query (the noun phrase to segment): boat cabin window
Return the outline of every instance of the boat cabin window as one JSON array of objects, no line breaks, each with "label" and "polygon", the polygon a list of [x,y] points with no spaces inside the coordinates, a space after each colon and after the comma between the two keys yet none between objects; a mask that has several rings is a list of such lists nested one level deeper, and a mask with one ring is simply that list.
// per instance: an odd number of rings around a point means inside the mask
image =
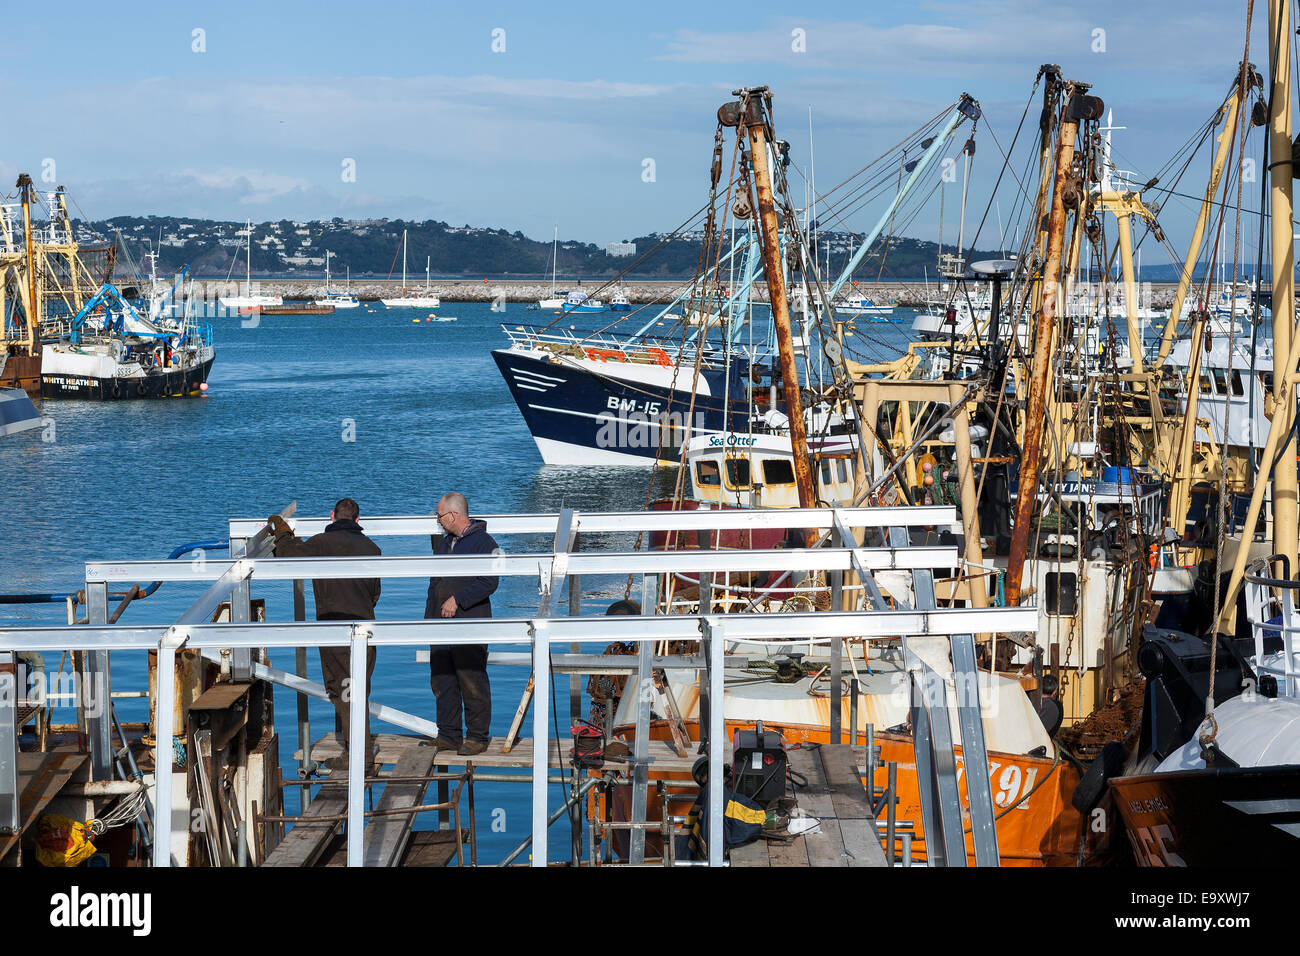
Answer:
[{"label": "boat cabin window", "polygon": [[824,460],[820,462],[821,481],[823,485],[828,486],[833,483],[832,466],[830,460]]},{"label": "boat cabin window", "polygon": [[1064,616],[1076,616],[1078,607],[1077,575],[1072,572],[1048,572],[1045,577],[1045,590],[1046,612],[1051,615]]},{"label": "boat cabin window", "polygon": [[1271,392],[1273,388],[1273,376],[1271,371],[1260,373],[1260,380],[1263,390],[1267,393]]},{"label": "boat cabin window", "polygon": [[768,485],[783,485],[794,484],[795,480],[792,462],[784,459],[764,459],[762,465],[764,483]]},{"label": "boat cabin window", "polygon": [[1202,371],[1199,376],[1199,386],[1202,394],[1206,394],[1211,393],[1212,389],[1210,379],[1207,373]]},{"label": "boat cabin window", "polygon": [[1239,370],[1233,369],[1231,374],[1232,394],[1235,396],[1243,396],[1244,392],[1242,378]]},{"label": "boat cabin window", "polygon": [[751,483],[751,471],[749,458],[729,458],[725,460],[727,486],[733,490],[750,488]]},{"label": "boat cabin window", "polygon": [[1218,394],[1226,395],[1228,392],[1226,374],[1224,370],[1220,369],[1213,369],[1212,372],[1214,383],[1214,391]]},{"label": "boat cabin window", "polygon": [[836,459],[836,466],[839,482],[846,483],[849,479],[848,465],[846,459]]},{"label": "boat cabin window", "polygon": [[696,465],[696,475],[697,483],[701,486],[717,486],[721,484],[719,464],[715,461],[699,461]]}]

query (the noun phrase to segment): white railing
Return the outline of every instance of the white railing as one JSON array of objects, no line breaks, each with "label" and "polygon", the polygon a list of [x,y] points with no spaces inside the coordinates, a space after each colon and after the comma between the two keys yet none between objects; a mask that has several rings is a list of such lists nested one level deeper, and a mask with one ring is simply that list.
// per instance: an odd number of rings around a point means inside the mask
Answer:
[{"label": "white railing", "polygon": [[[1300,632],[1300,619],[1296,607],[1296,594],[1300,589],[1300,581],[1291,579],[1288,559],[1281,555],[1272,555],[1250,564],[1244,578],[1246,608],[1254,639],[1255,655],[1253,662],[1257,680],[1268,674],[1278,680],[1278,694],[1289,697],[1300,697],[1300,654],[1297,650],[1297,636]],[[1279,638],[1283,649],[1279,652],[1266,655],[1265,640]],[[1274,565],[1281,565],[1282,577],[1272,577]]]},{"label": "white railing", "polygon": [[[533,866],[547,865],[551,646],[556,643],[623,641],[638,644],[700,639],[704,657],[699,668],[701,698],[719,702],[708,710],[709,803],[709,865],[722,865],[722,767],[727,746],[722,705],[726,642],[774,640],[895,640],[906,637],[1035,632],[1037,608],[925,608],[840,612],[550,617],[551,598],[561,577],[585,574],[659,574],[684,570],[705,573],[772,569],[870,572],[882,568],[920,571],[959,565],[955,547],[928,547],[606,552],[572,552],[576,531],[806,527],[830,531],[843,542],[852,528],[899,528],[953,524],[957,518],[952,507],[693,511],[489,516],[493,534],[549,533],[555,536],[555,551],[541,553],[422,557],[340,557],[294,558],[243,557],[264,552],[269,544],[261,519],[231,520],[231,560],[91,562],[85,566],[89,625],[56,627],[0,626],[0,660],[17,651],[79,650],[106,654],[111,650],[156,650],[158,673],[172,673],[178,649],[350,647],[351,688],[367,688],[366,661],[369,647],[505,643],[527,645],[534,673],[532,787]],[[333,622],[249,623],[247,605],[253,580],[282,580],[485,575],[539,577],[540,614],[528,618]],[[108,583],[142,580],[212,582],[174,625],[108,625]],[[347,865],[360,866],[363,858],[365,709],[350,710]],[[172,760],[156,761],[153,865],[171,866]],[[435,525],[432,516],[366,518],[366,531],[372,535],[427,534]],[[174,738],[174,681],[157,681],[155,740],[166,742]],[[328,519],[310,518],[294,521],[300,534],[322,530]],[[230,600],[233,622],[208,623],[217,607]],[[301,693],[324,691],[300,678],[282,681]],[[366,692],[365,708],[385,720],[396,712],[372,704]],[[16,797],[16,777],[0,780],[0,787]],[[251,676],[275,678],[266,667]]]}]

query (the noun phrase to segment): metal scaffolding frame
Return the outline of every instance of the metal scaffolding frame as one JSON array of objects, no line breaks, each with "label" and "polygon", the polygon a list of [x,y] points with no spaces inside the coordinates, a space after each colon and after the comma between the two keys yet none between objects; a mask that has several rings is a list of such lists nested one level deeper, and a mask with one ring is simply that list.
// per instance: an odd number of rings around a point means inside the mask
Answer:
[{"label": "metal scaffolding frame", "polygon": [[[938,609],[918,596],[917,607],[886,610],[870,572],[885,568],[914,571],[916,580],[959,564],[956,547],[912,547],[906,544],[907,526],[953,525],[955,510],[947,507],[643,512],[492,516],[493,534],[554,533],[554,552],[464,556],[267,558],[264,531],[241,518],[231,522],[232,549],[238,536],[243,557],[197,563],[144,561],[87,562],[85,576],[91,623],[77,626],[0,628],[0,660],[9,651],[82,650],[102,654],[105,667],[109,650],[156,650],[159,674],[173,673],[176,652],[183,648],[251,651],[256,648],[350,647],[351,688],[364,688],[368,647],[505,643],[527,645],[534,673],[532,800],[532,866],[546,866],[551,645],[614,640],[650,647],[660,641],[701,640],[704,659],[701,667],[702,725],[709,762],[708,864],[722,866],[722,768],[726,746],[722,703],[725,644],[729,641],[788,639],[839,642],[846,638],[893,640],[925,635],[953,638],[988,632],[1031,633],[1038,627],[1036,607]],[[737,572],[759,569],[859,573],[871,610],[781,613],[702,614],[578,617],[550,617],[551,595],[559,579],[586,574],[658,574],[672,571]],[[208,623],[221,603],[250,601],[252,580],[425,576],[538,576],[541,604],[534,617],[387,621],[250,622],[247,607],[232,611],[230,623]],[[605,552],[570,553],[577,531],[663,530],[797,527],[831,530],[842,546],[856,528],[891,528],[891,548],[835,547],[808,549]],[[142,580],[212,582],[174,625],[107,624],[107,584]],[[362,865],[365,711],[350,708],[347,865]],[[154,866],[169,866],[173,761],[156,763]],[[429,534],[432,517],[368,518],[368,534]],[[174,683],[158,680],[155,739],[168,742],[173,736]],[[0,776],[0,796],[17,793],[16,769]],[[962,730],[978,731],[980,753],[984,738],[976,720],[963,715]],[[298,519],[302,532],[324,527],[324,519]],[[973,656],[955,652],[954,660],[973,666]],[[249,677],[270,676],[251,667]]]}]

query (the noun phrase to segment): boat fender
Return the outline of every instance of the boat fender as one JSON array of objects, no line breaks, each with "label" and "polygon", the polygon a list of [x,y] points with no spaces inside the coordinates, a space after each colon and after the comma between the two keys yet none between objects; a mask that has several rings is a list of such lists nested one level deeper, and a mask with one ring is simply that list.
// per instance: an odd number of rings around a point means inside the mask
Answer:
[{"label": "boat fender", "polygon": [[1124,746],[1115,740],[1106,743],[1099,755],[1094,759],[1076,787],[1071,798],[1072,805],[1082,813],[1087,813],[1099,803],[1105,791],[1108,779],[1121,774],[1127,758],[1127,752]]},{"label": "boat fender", "polygon": [[147,392],[147,388],[144,382],[142,381],[136,384],[136,395],[140,397],[144,397]]},{"label": "boat fender", "polygon": [[117,380],[113,380],[110,390],[111,397],[115,399],[120,398],[121,394],[121,390],[120,385]]}]

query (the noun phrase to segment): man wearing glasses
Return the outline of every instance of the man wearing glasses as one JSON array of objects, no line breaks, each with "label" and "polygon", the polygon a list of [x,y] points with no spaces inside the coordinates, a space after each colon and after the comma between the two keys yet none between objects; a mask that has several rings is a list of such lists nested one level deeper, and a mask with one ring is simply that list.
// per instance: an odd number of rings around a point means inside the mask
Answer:
[{"label": "man wearing glasses", "polygon": [[[487,669],[488,645],[434,646],[430,648],[431,686],[436,698],[439,735],[434,744],[440,750],[455,750],[461,755],[470,756],[485,752],[490,738],[491,701]],[[499,579],[495,576],[431,577],[424,618],[452,618],[491,617],[490,595],[498,588]],[[436,511],[438,522],[445,532],[433,547],[435,555],[491,554],[497,550],[497,542],[487,533],[486,522],[469,518],[467,502],[463,494],[451,491],[439,500]]]}]

